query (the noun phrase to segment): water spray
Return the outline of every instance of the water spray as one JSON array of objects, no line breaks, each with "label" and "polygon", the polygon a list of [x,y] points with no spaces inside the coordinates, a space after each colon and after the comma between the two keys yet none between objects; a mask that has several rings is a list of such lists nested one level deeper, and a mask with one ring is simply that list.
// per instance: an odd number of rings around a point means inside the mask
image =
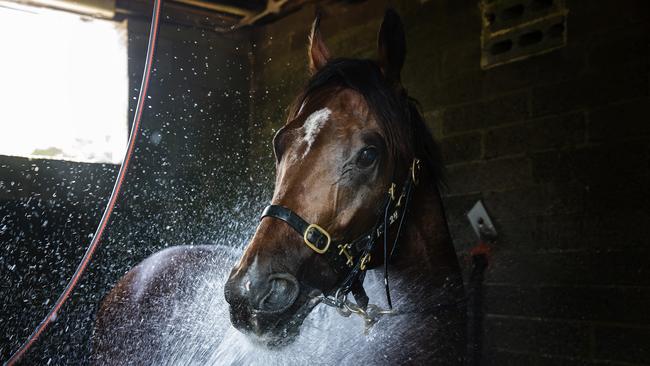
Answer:
[{"label": "water spray", "polygon": [[121,165],[108,203],[91,241],[82,259],[65,288],[46,316],[39,324],[22,345],[12,355],[5,363],[5,365],[12,366],[16,364],[36,342],[41,334],[46,330],[50,323],[55,321],[61,308],[67,300],[85,271],[100,242],[101,237],[110,218],[121,189],[134,150],[136,138],[139,132],[145,102],[147,94],[158,32],[161,9],[163,0],[154,0],[151,25],[142,81],[134,118],[130,133],[126,151]]}]

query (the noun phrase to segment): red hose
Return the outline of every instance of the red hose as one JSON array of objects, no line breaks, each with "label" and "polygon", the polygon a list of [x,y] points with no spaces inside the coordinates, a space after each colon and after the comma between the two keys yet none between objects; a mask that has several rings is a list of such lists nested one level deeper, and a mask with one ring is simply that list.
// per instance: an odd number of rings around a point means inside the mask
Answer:
[{"label": "red hose", "polygon": [[147,93],[158,31],[160,13],[162,5],[162,0],[154,0],[153,12],[144,72],[133,123],[128,142],[128,147],[121,165],[108,203],[93,237],[82,259],[64,290],[45,318],[40,323],[28,338],[5,364],[9,366],[16,364],[33,345],[39,337],[47,328],[50,323],[56,319],[57,314],[76,286],[88,265],[100,241],[101,237],[113,211],[116,201],[121,189],[134,149],[136,138],[140,128],[140,124]]}]

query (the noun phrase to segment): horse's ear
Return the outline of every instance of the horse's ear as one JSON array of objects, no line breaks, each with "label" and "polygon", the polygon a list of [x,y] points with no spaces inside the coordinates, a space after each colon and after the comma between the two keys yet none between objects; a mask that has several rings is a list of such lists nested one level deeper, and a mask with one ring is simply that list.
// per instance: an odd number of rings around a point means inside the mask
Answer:
[{"label": "horse's ear", "polygon": [[399,84],[400,80],[400,74],[405,60],[406,52],[406,42],[403,24],[399,16],[394,9],[387,9],[378,34],[378,43],[379,63],[383,73],[389,81]]},{"label": "horse's ear", "polygon": [[317,14],[312,26],[311,32],[309,38],[309,47],[308,51],[309,65],[309,69],[312,75],[316,73],[320,69],[326,65],[330,57],[329,52],[323,41],[320,29],[320,14]]}]

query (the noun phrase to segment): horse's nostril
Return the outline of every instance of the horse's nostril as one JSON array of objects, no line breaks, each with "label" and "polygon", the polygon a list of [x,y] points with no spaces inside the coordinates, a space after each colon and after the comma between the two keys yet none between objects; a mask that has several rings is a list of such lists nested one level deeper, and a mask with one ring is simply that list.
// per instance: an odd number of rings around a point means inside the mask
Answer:
[{"label": "horse's nostril", "polygon": [[269,284],[267,292],[260,300],[256,310],[263,312],[282,312],[292,305],[296,300],[299,294],[299,284],[295,277],[287,273],[277,273],[269,276],[268,283]]}]

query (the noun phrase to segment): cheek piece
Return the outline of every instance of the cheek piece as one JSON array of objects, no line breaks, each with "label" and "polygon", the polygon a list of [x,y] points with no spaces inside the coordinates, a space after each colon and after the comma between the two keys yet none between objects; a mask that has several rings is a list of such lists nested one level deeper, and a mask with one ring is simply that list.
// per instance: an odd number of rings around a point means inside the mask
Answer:
[{"label": "cheek piece", "polygon": [[[321,295],[322,302],[338,309],[365,315],[368,308],[369,299],[363,286],[366,270],[371,259],[371,255],[379,239],[383,237],[384,275],[384,282],[389,310],[383,312],[392,312],[392,303],[388,280],[388,264],[398,245],[401,232],[411,199],[413,187],[418,184],[418,175],[421,163],[419,159],[413,159],[408,176],[402,186],[400,196],[396,195],[397,184],[392,183],[387,191],[381,211],[377,216],[376,223],[362,235],[352,240],[346,240],[332,241],[330,234],[322,227],[314,223],[310,224],[289,208],[277,205],[269,205],[263,211],[260,219],[271,217],[283,221],[302,236],[304,244],[318,254],[324,256],[339,280],[333,289]],[[390,253],[388,253],[388,232],[392,227],[396,227],[396,236]],[[350,304],[346,297],[349,293],[353,294],[356,304]]]}]

